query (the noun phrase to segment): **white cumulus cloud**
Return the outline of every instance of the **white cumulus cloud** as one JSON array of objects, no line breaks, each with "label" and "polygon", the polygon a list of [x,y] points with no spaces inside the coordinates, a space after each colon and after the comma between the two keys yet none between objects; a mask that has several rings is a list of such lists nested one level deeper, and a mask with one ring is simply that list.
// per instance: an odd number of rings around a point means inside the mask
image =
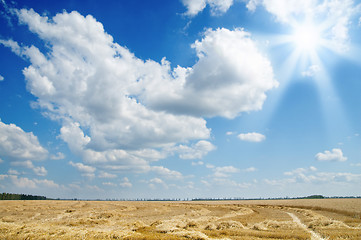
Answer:
[{"label": "white cumulus cloud", "polygon": [[199,161],[197,162],[192,162],[191,165],[193,166],[204,165],[204,162],[203,161]]},{"label": "white cumulus cloud", "polygon": [[[191,68],[186,69],[179,67],[174,70],[178,78],[171,82],[162,80],[158,85],[147,84],[148,88],[143,97],[146,104],[156,109],[163,110],[177,114],[183,114],[201,117],[211,117],[220,116],[232,119],[241,113],[245,112],[261,110],[266,97],[266,92],[278,86],[278,82],[274,78],[273,70],[269,61],[258,49],[251,37],[249,33],[241,29],[230,30],[223,28],[214,30],[209,29],[205,32],[202,40],[198,40],[191,46],[197,51],[198,62]],[[158,86],[168,86],[168,88],[161,88]]]},{"label": "white cumulus cloud", "polygon": [[150,188],[155,189],[156,189],[156,185],[160,185],[164,187],[166,189],[168,189],[168,186],[162,179],[158,178],[154,178],[152,179],[148,181],[147,181]]},{"label": "white cumulus cloud", "polygon": [[240,171],[239,169],[234,167],[235,166],[226,166],[222,167],[217,167],[213,169],[214,173],[214,177],[219,178],[224,178],[229,177],[230,174],[238,173]]},{"label": "white cumulus cloud", "polygon": [[157,174],[162,176],[168,179],[178,180],[183,179],[183,175],[179,172],[177,171],[171,170],[162,166],[153,166],[152,168],[151,166],[151,171],[157,173]]},{"label": "white cumulus cloud", "polygon": [[47,174],[47,170],[42,166],[34,166],[33,162],[29,160],[25,160],[27,161],[15,161],[11,162],[11,165],[14,166],[27,168],[32,170],[36,175],[41,176],[46,176]]},{"label": "white cumulus cloud", "polygon": [[[36,46],[24,46],[12,40],[0,40],[0,44],[9,47],[16,54],[29,61],[30,65],[23,70],[28,90],[37,98],[36,106],[52,119],[57,120],[61,123],[60,138],[66,142],[73,153],[81,157],[86,164],[99,165],[106,169],[143,172],[152,170],[149,163],[166,157],[169,154],[177,153],[182,158],[200,158],[216,147],[208,141],[212,131],[207,127],[205,118],[218,116],[233,118],[244,112],[260,110],[266,98],[266,92],[279,84],[274,78],[270,62],[258,49],[250,34],[242,29],[208,29],[201,40],[196,41],[192,46],[196,51],[198,60],[194,66],[188,68],[178,67],[171,69],[171,65],[165,58],[159,63],[152,60],[144,61],[138,58],[125,47],[113,42],[113,38],[104,31],[103,25],[90,15],[84,16],[74,11],[70,13],[62,12],[53,17],[41,16],[33,10],[20,9],[15,11],[21,23],[25,25],[42,40],[49,52],[41,52]],[[233,1],[206,1],[215,12],[226,11]],[[36,153],[43,158],[47,151],[38,147]],[[51,158],[62,158],[61,154]],[[8,149],[9,154],[15,152]]]},{"label": "white cumulus cloud", "polygon": [[266,136],[262,134],[254,132],[250,133],[242,133],[238,135],[238,138],[243,141],[254,142],[261,142],[265,140],[266,138]]},{"label": "white cumulus cloud", "polygon": [[79,171],[85,173],[94,173],[96,169],[96,168],[91,166],[85,165],[82,163],[75,163],[71,161],[70,160],[69,164],[74,167]]},{"label": "white cumulus cloud", "polygon": [[33,161],[43,160],[47,157],[48,151],[40,145],[37,137],[31,132],[25,132],[19,127],[14,124],[5,124],[0,119],[0,156],[3,158],[7,158],[11,160],[21,161],[22,160],[35,160]]},{"label": "white cumulus cloud", "polygon": [[38,179],[34,179],[34,182],[41,186],[42,187],[57,188],[61,187],[59,185],[59,184],[56,183],[52,180],[44,179],[40,180]]},{"label": "white cumulus cloud", "polygon": [[29,188],[31,189],[36,188],[38,187],[36,183],[32,180],[28,178],[23,178],[25,177],[18,178],[17,176],[13,175],[9,176],[9,177],[14,185],[17,187],[22,188]]},{"label": "white cumulus cloud", "polygon": [[41,176],[47,176],[47,170],[42,166],[34,166],[33,161],[45,160],[48,155],[48,151],[40,145],[37,137],[31,132],[25,132],[19,127],[14,124],[5,124],[0,119],[0,156],[10,160],[11,165],[16,166],[24,167],[32,170],[36,175]]},{"label": "white cumulus cloud", "polygon": [[358,183],[361,178],[361,174],[356,174],[344,172],[320,172],[314,167],[312,166],[308,168],[300,168],[293,170],[289,172],[286,172],[283,174],[290,177],[288,178],[276,180],[265,180],[266,183],[272,185],[283,185],[283,186],[296,183],[325,183],[329,184],[344,183]]},{"label": "white cumulus cloud", "polygon": [[225,13],[230,8],[233,3],[233,0],[182,0],[183,5],[187,8],[187,10],[186,15],[190,16],[194,16],[203,11],[206,6],[209,5],[211,12],[212,15],[219,15]]},{"label": "white cumulus cloud", "polygon": [[20,174],[17,170],[11,169],[9,169],[8,172],[8,174],[13,175],[19,175]]},{"label": "white cumulus cloud", "polygon": [[106,173],[108,172],[101,171],[99,175],[97,176],[100,178],[115,178],[118,176],[116,174]]},{"label": "white cumulus cloud", "polygon": [[36,175],[41,176],[45,176],[47,175],[47,171],[44,167],[40,166],[42,167],[34,167],[33,170]]},{"label": "white cumulus cloud", "polygon": [[4,79],[4,78],[1,74],[0,76],[0,81],[3,81]]},{"label": "white cumulus cloud", "polygon": [[117,185],[117,184],[110,182],[103,182],[102,185],[107,186],[116,187]]},{"label": "white cumulus cloud", "polygon": [[213,144],[207,141],[202,140],[191,146],[183,145],[181,145],[174,147],[169,150],[172,152],[176,152],[178,153],[180,158],[183,159],[200,159],[211,151],[215,150],[216,148]]},{"label": "white cumulus cloud", "polygon": [[187,9],[187,13],[186,14],[190,16],[194,16],[198,14],[199,12],[203,11],[203,10],[206,6],[206,0],[182,0],[182,2]]},{"label": "white cumulus cloud", "polygon": [[294,170],[288,172],[284,172],[284,175],[290,176],[294,176],[301,175],[306,173],[313,172],[317,171],[317,168],[313,166],[308,167],[310,168],[298,168]]},{"label": "white cumulus cloud", "polygon": [[343,154],[342,150],[338,148],[335,148],[330,151],[327,150],[322,153],[321,152],[316,154],[315,156],[316,160],[321,161],[337,161],[342,162],[347,160],[347,157],[343,156]]},{"label": "white cumulus cloud", "polygon": [[39,188],[59,188],[60,186],[52,180],[44,179],[38,180],[40,179],[31,179],[24,177],[19,177],[15,175],[7,175],[9,176],[4,175],[7,177],[11,180],[11,183],[15,186],[19,188],[28,188],[32,189]]},{"label": "white cumulus cloud", "polygon": [[121,187],[125,187],[130,188],[132,187],[132,184],[127,177],[124,177],[120,183],[119,184]]}]

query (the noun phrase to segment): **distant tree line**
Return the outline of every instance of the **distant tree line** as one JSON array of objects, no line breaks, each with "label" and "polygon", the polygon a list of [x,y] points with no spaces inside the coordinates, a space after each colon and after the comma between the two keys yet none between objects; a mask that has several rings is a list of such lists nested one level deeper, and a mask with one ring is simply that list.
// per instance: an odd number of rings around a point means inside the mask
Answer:
[{"label": "distant tree line", "polygon": [[312,196],[304,197],[304,199],[322,199],[326,198],[322,195],[310,195]]},{"label": "distant tree line", "polygon": [[303,197],[290,197],[268,198],[242,198],[238,197],[228,198],[174,198],[146,198],[128,199],[122,198],[124,199],[79,199],[75,198],[69,199],[62,199],[58,198],[56,199],[48,198],[44,196],[40,196],[23,194],[3,193],[0,193],[0,200],[68,200],[79,201],[77,200],[84,201],[95,201],[93,200],[100,201],[223,201],[256,200],[265,200],[298,199],[314,199],[337,198],[361,198],[361,196],[336,196],[328,197],[321,195],[314,195]]},{"label": "distant tree line", "polygon": [[47,198],[43,196],[38,196],[22,194],[5,193],[1,193],[0,196],[0,200],[46,200]]},{"label": "distant tree line", "polygon": [[229,201],[234,200],[290,200],[295,199],[293,200],[300,199],[318,199],[337,198],[361,198],[361,196],[336,196],[328,197],[321,195],[310,195],[312,196],[300,197],[288,197],[270,198],[194,198],[190,200],[193,201],[221,201],[225,200]]},{"label": "distant tree line", "polygon": [[310,195],[312,196],[298,197],[289,197],[267,198],[246,198],[238,197],[226,198],[228,197],[220,198],[118,198],[108,199],[110,198],[104,199],[79,199],[75,198],[71,199],[52,199],[54,200],[58,200],[89,201],[232,201],[253,200],[284,200],[311,199],[319,199],[340,198],[361,198],[361,196],[331,196],[331,197],[320,195]]}]

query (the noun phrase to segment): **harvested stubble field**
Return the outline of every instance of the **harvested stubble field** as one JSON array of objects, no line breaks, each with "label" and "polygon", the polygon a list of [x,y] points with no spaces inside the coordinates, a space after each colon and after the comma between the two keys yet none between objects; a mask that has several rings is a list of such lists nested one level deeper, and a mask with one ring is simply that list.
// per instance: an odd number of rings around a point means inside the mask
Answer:
[{"label": "harvested stubble field", "polygon": [[323,199],[321,200],[278,200],[256,201],[220,201],[198,202],[150,202],[74,201],[0,201],[0,239],[361,239],[361,199]]}]

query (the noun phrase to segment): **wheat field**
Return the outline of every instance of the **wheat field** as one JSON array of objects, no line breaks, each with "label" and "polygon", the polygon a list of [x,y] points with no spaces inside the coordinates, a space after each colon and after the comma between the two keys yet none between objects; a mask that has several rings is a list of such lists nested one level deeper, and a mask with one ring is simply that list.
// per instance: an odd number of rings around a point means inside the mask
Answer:
[{"label": "wheat field", "polygon": [[361,239],[361,199],[316,199],[314,200],[279,200],[247,201],[163,202],[133,202],[111,201],[0,201],[0,239],[135,239],[276,239]]}]

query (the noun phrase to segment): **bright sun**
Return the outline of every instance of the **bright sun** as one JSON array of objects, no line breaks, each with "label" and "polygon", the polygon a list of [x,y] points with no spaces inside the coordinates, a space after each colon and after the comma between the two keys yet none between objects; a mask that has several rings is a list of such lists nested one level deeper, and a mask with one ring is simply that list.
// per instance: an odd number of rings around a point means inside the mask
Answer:
[{"label": "bright sun", "polygon": [[303,52],[310,52],[316,50],[321,44],[321,31],[318,27],[311,23],[306,23],[300,25],[294,26],[294,30],[292,36],[292,41],[296,46],[297,48]]}]

